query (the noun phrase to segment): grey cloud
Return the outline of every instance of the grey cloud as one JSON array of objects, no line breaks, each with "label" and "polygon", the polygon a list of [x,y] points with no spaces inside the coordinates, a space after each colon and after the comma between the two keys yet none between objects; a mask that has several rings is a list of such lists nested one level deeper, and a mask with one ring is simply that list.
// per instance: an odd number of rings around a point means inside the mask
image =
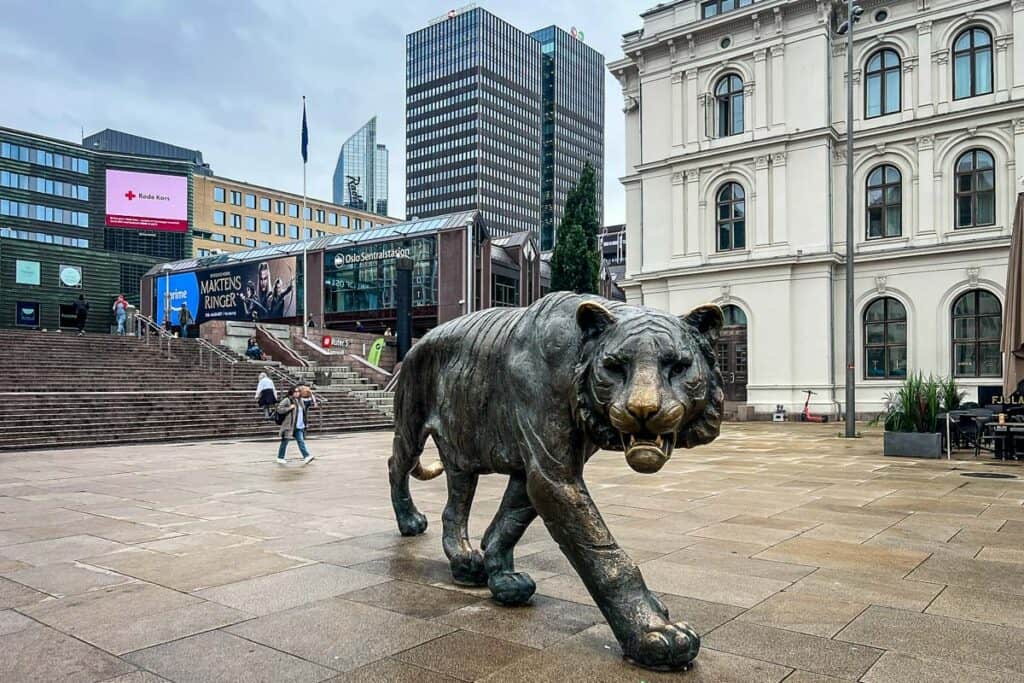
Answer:
[{"label": "grey cloud", "polygon": [[[46,2],[6,3],[0,38],[0,124],[70,140],[109,126],[201,150],[218,174],[297,192],[301,190],[302,167],[298,149],[302,94],[308,96],[311,154],[308,170],[309,195],[329,199],[334,164],[340,144],[367,119],[377,114],[379,135],[391,152],[391,215],[404,216],[404,36],[464,1],[443,4],[410,0],[364,4],[345,0],[309,0],[292,2],[225,0],[50,0]],[[479,4],[526,31],[552,24],[584,29],[587,41],[611,60],[618,58],[620,34],[639,25],[638,14],[651,3],[570,1],[558,2],[504,0]],[[623,192],[617,180],[624,168],[623,126],[616,81],[606,77],[606,222],[624,220]]]}]

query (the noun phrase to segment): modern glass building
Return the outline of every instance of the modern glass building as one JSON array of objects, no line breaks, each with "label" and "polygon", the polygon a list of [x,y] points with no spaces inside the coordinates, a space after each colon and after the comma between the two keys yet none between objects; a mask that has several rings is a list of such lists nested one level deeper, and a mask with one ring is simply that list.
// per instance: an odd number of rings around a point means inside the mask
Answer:
[{"label": "modern glass building", "polygon": [[[524,230],[539,233],[544,250],[552,248],[568,189],[577,180],[584,161],[589,160],[597,172],[599,192],[603,177],[603,56],[581,42],[582,36],[551,27],[528,34],[480,8],[452,11],[407,36],[406,165],[406,212],[410,217],[427,217],[462,210],[479,210],[496,236]],[[599,213],[604,200],[599,194]]]},{"label": "modern glass building", "polygon": [[344,143],[340,151],[333,178],[333,200],[335,204],[382,215],[387,215],[388,188],[387,182],[388,168],[388,156],[386,146],[376,143],[377,117],[373,117]]},{"label": "modern glass building", "polygon": [[525,33],[479,7],[462,12],[454,11],[407,36],[406,159],[406,210],[408,217],[427,217],[465,210],[479,210],[496,236],[524,230],[537,231],[541,215],[541,119],[542,61],[541,44]]},{"label": "modern glass building", "polygon": [[594,167],[596,175],[598,224],[603,221],[604,113],[604,57],[584,42],[575,27],[570,34],[554,25],[532,32],[532,37],[541,43],[543,56],[542,177],[542,207],[540,237],[541,249],[545,251],[553,249],[568,193],[576,183],[587,161]]}]

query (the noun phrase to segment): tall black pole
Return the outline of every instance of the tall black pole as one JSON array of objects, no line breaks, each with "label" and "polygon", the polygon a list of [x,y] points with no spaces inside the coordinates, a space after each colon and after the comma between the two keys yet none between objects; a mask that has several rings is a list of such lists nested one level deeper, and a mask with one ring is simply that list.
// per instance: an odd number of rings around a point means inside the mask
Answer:
[{"label": "tall black pole", "polygon": [[847,58],[846,175],[846,282],[845,290],[846,298],[846,365],[845,392],[846,414],[845,436],[849,438],[856,437],[855,359],[854,318],[854,197],[853,174],[854,136],[853,75],[853,37],[856,18],[854,11],[854,0],[847,0]]},{"label": "tall black pole", "polygon": [[412,273],[414,262],[411,258],[401,257],[396,260],[396,307],[397,361],[401,362],[411,347],[412,331]]}]

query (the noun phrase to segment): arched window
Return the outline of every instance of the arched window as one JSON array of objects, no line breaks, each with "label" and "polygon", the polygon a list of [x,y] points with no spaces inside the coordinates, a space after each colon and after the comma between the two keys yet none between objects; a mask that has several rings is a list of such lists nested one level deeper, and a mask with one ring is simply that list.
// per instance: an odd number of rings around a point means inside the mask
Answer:
[{"label": "arched window", "polygon": [[985,290],[972,290],[963,294],[955,300],[952,309],[952,334],[953,372],[955,377],[1000,377],[1002,373],[1000,349],[1001,323],[1001,305],[995,295]]},{"label": "arched window", "polygon": [[867,239],[872,239],[901,236],[902,231],[902,203],[901,172],[893,165],[882,165],[873,169],[868,176],[866,186],[867,224]]},{"label": "arched window", "polygon": [[720,78],[715,87],[715,98],[718,124],[717,131],[717,137],[724,137],[742,133],[744,129],[744,87],[742,79],[737,75],[731,74]]},{"label": "arched window", "polygon": [[901,108],[901,90],[900,59],[898,54],[892,49],[882,49],[873,54],[867,63],[865,82],[865,118],[871,118],[898,112]]},{"label": "arched window", "polygon": [[986,150],[977,149],[966,152],[957,159],[955,166],[955,228],[979,227],[995,224],[995,172],[993,156]]},{"label": "arched window", "polygon": [[723,251],[745,249],[745,194],[743,189],[738,183],[730,182],[721,187],[716,196],[716,222],[718,251]]},{"label": "arched window", "polygon": [[992,39],[988,31],[981,28],[969,28],[960,33],[954,42],[953,51],[953,81],[954,99],[961,99],[993,92],[993,62]]},{"label": "arched window", "polygon": [[724,326],[747,326],[747,319],[745,313],[738,306],[732,305],[726,305],[722,307]]},{"label": "arched window", "polygon": [[871,302],[864,312],[864,375],[866,379],[901,379],[907,376],[907,317],[905,307],[897,300],[891,297],[881,297]]}]

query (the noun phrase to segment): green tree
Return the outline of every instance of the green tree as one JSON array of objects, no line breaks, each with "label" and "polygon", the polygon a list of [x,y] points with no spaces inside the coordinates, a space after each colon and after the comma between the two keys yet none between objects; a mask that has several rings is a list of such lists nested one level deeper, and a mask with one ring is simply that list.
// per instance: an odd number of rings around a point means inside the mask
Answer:
[{"label": "green tree", "polygon": [[573,291],[579,293],[598,293],[600,262],[598,243],[598,232],[596,174],[591,164],[587,161],[577,183],[568,194],[551,261],[552,278],[551,285],[552,291]]},{"label": "green tree", "polygon": [[573,222],[567,222],[563,219],[558,235],[558,239],[551,257],[551,291],[571,291],[577,293],[596,293],[595,280],[592,273],[591,260],[591,253],[587,246],[587,239],[580,226]]}]

